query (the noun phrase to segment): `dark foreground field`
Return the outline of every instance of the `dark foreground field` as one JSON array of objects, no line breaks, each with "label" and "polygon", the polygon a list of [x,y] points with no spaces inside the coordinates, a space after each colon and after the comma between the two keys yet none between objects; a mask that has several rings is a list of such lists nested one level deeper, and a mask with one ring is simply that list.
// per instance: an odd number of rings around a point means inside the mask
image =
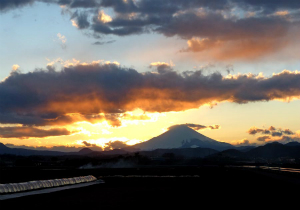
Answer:
[{"label": "dark foreground field", "polygon": [[[298,174],[293,174],[263,171],[254,169],[247,169],[220,167],[202,167],[200,168],[163,168],[141,169],[105,169],[83,170],[49,170],[19,169],[2,171],[1,176],[1,183],[10,182],[18,182],[41,179],[50,179],[76,176],[83,175],[93,175],[104,180],[106,184],[100,184],[87,187],[56,192],[55,193],[29,196],[10,200],[0,201],[0,209],[13,209],[20,206],[24,209],[91,209],[134,208],[145,209],[154,208],[156,209],[180,207],[185,209],[194,208],[216,209],[217,208],[247,208],[251,207],[255,208],[284,206],[284,208],[297,207],[300,200],[299,187],[299,178]],[[128,175],[150,175],[147,177],[133,177]]]}]

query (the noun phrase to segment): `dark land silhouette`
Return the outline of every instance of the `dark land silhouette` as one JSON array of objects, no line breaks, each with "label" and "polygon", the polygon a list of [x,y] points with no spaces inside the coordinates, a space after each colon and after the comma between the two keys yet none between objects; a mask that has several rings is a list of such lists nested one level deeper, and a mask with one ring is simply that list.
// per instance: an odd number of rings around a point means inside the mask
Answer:
[{"label": "dark land silhouette", "polygon": [[222,151],[218,151],[210,148],[203,148],[199,147],[195,148],[158,149],[146,151],[128,151],[124,149],[118,149],[107,151],[94,151],[88,148],[83,149],[77,152],[68,152],[68,153],[49,151],[42,151],[13,148],[9,148],[0,143],[0,163],[1,167],[28,167],[77,168],[81,167],[86,168],[96,167],[109,168],[113,168],[150,167],[160,165],[196,165],[200,166],[209,164],[216,165],[261,165],[284,166],[300,168],[300,148],[299,143],[295,142],[289,143],[284,145],[277,142],[273,142],[262,146],[256,147],[227,149]]},{"label": "dark land silhouette", "polygon": [[[300,173],[296,170],[287,170],[286,168],[300,169],[300,145],[297,141],[286,144],[275,142],[257,147],[236,147],[226,144],[220,144],[211,139],[196,139],[194,131],[183,129],[192,134],[174,148],[164,148],[137,150],[131,147],[106,151],[94,151],[88,147],[76,152],[39,151],[26,149],[10,148],[0,143],[0,183],[15,183],[36,180],[56,179],[92,175],[105,181],[105,183],[82,188],[66,190],[48,194],[28,196],[4,201],[0,201],[0,207],[7,208],[28,207],[32,209],[77,208],[87,209],[142,208],[192,208],[210,205],[213,208],[234,208],[244,206],[255,208],[264,206],[273,207],[284,205],[285,209],[295,205],[298,196],[297,192],[300,185]],[[177,144],[181,138],[176,138]],[[149,144],[154,145],[152,140]]]}]

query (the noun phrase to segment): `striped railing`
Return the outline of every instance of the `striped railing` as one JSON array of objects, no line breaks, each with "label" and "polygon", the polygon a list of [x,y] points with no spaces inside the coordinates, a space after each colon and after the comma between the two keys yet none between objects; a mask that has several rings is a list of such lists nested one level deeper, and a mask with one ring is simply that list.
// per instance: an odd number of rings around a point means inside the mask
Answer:
[{"label": "striped railing", "polygon": [[88,182],[91,182],[97,180],[94,176],[90,175],[88,176],[83,176],[71,178],[54,179],[50,180],[41,180],[25,182],[20,183],[16,183],[0,184],[0,194],[11,193],[33,190],[44,188],[48,188],[62,186],[76,184]]}]

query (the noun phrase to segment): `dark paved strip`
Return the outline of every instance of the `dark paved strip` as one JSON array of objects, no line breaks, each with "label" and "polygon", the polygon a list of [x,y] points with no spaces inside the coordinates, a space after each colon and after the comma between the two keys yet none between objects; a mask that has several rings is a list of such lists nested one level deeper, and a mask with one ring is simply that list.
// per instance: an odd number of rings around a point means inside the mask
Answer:
[{"label": "dark paved strip", "polygon": [[64,186],[52,188],[48,188],[44,189],[31,191],[21,192],[10,194],[8,194],[0,195],[0,200],[4,200],[16,198],[32,195],[42,194],[55,192],[65,190],[77,188],[85,187],[97,184],[105,183],[104,182],[103,180],[98,180],[96,181],[76,184]]}]

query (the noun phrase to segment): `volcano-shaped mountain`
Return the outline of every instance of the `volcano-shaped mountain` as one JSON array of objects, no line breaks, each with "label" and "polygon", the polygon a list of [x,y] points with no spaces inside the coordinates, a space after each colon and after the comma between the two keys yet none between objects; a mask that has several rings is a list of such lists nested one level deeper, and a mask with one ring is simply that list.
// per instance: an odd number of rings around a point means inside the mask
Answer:
[{"label": "volcano-shaped mountain", "polygon": [[143,150],[165,149],[180,148],[193,148],[197,147],[214,149],[220,151],[235,148],[230,144],[226,143],[217,141],[203,135],[185,125],[179,125],[177,126],[173,126],[166,132],[145,142],[134,145],[134,147]]}]

